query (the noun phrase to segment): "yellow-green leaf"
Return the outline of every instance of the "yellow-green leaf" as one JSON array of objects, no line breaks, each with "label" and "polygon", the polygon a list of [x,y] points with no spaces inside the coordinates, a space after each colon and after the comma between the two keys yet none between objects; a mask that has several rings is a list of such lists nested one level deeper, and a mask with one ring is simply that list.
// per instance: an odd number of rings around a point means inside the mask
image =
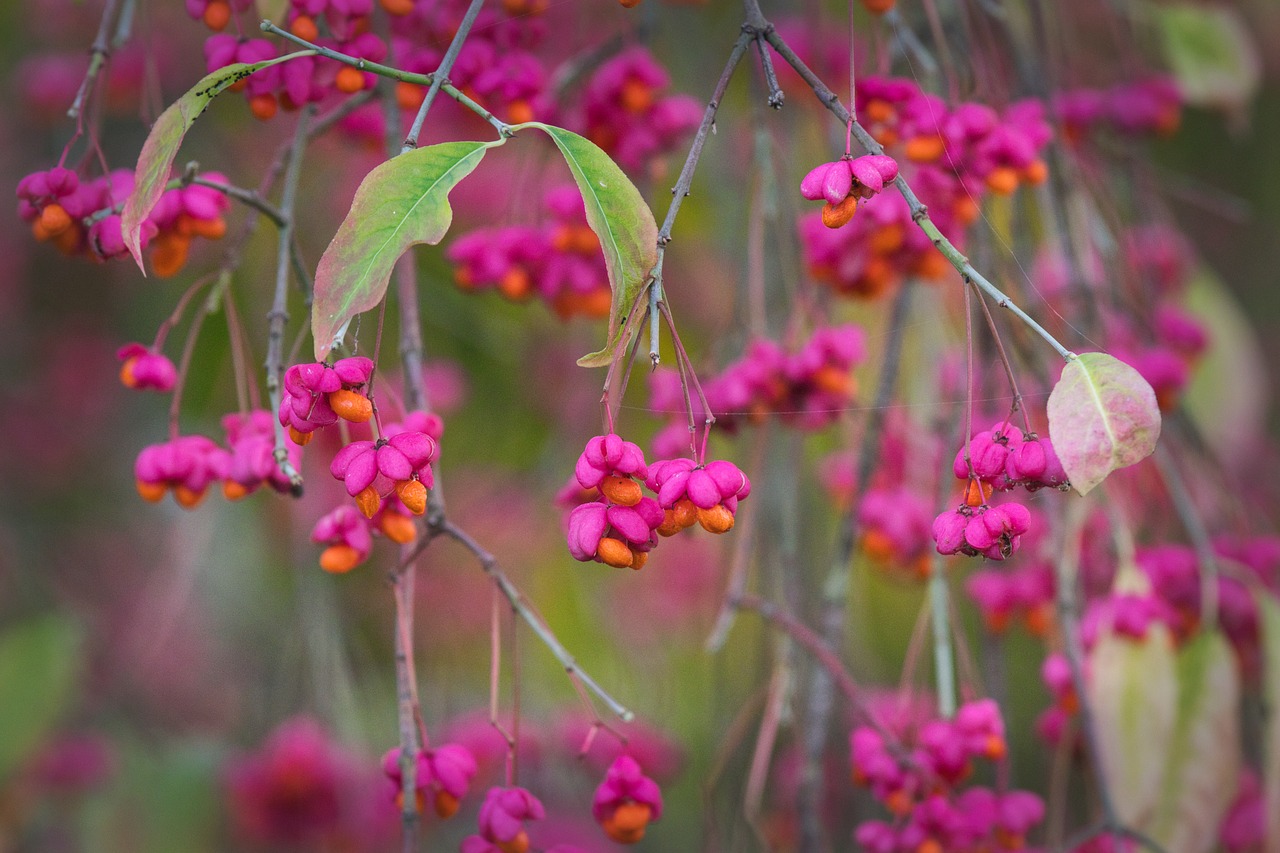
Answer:
[{"label": "yellow-green leaf", "polygon": [[587,368],[608,365],[621,341],[622,321],[642,291],[657,260],[657,226],[651,211],[636,188],[608,154],[584,137],[562,128],[535,122],[517,125],[514,129],[535,128],[547,133],[559,148],[583,197],[589,226],[597,236],[603,250],[612,294],[612,303],[606,347],[578,359],[578,364]]},{"label": "yellow-green leaf", "polygon": [[313,51],[302,51],[257,63],[233,63],[207,75],[163,112],[152,128],[142,148],[135,171],[134,187],[123,208],[121,219],[123,239],[127,248],[145,274],[141,251],[141,226],[164,192],[174,160],[187,131],[217,95],[259,70],[300,56],[311,55]]},{"label": "yellow-green leaf", "polygon": [[438,245],[452,223],[452,209],[447,198],[452,189],[478,166],[488,149],[504,143],[502,139],[489,142],[452,142],[423,147],[392,158],[372,170],[361,183],[347,215],[320,260],[315,281],[312,312],[312,329],[316,358],[321,361],[340,339],[352,317],[377,305],[384,297],[394,263],[414,244]]},{"label": "yellow-green leaf", "polygon": [[1168,853],[1207,853],[1215,847],[1220,823],[1236,794],[1241,760],[1239,713],[1241,683],[1235,656],[1228,642],[1217,630],[1197,634],[1178,651],[1176,664],[1178,681],[1177,714],[1171,739],[1167,745],[1168,757],[1163,788],[1151,834]]},{"label": "yellow-green leaf", "polygon": [[1113,800],[1118,819],[1126,826],[1142,828],[1152,818],[1162,787],[1168,760],[1168,744],[1174,729],[1178,685],[1171,634],[1164,625],[1152,624],[1142,640],[1117,635],[1107,626],[1089,653],[1087,698],[1093,710],[1100,752],[1101,770]]}]

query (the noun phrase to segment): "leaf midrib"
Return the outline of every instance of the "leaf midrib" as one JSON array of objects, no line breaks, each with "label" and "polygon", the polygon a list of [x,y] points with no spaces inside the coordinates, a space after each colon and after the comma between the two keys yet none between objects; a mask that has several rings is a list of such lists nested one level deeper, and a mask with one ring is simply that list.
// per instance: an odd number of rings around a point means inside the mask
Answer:
[{"label": "leaf midrib", "polygon": [[[385,240],[372,252],[359,277],[346,292],[346,297],[340,306],[341,310],[331,315],[330,320],[350,309],[360,291],[365,285],[377,260],[391,242],[400,232],[413,213],[421,204],[451,173],[469,160],[474,154],[487,147],[487,143],[479,143],[473,149],[448,167],[413,203]],[[391,159],[387,164],[395,163]],[[446,209],[448,205],[446,193]]]}]

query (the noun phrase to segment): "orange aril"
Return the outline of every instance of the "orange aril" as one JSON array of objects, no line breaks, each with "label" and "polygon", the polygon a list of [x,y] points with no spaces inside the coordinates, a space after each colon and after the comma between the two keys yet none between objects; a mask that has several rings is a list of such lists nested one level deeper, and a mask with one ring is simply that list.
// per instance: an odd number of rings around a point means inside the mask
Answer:
[{"label": "orange aril", "polygon": [[372,518],[377,512],[381,504],[381,499],[376,490],[371,486],[367,486],[354,497],[358,508],[366,518]]},{"label": "orange aril", "polygon": [[409,82],[401,81],[396,83],[396,97],[399,107],[404,110],[415,110],[420,107],[425,97],[426,92],[423,87]]},{"label": "orange aril", "polygon": [[378,525],[382,533],[390,540],[398,544],[408,544],[417,540],[417,529],[412,520],[400,514],[392,512],[387,512],[382,515]]},{"label": "orange aril", "polygon": [[985,183],[991,191],[999,195],[1010,195],[1017,189],[1019,181],[1017,171],[1010,167],[998,167],[986,176]]},{"label": "orange aril", "polygon": [[315,42],[319,35],[318,27],[312,17],[305,15],[300,15],[290,24],[290,32],[299,38],[309,42]]},{"label": "orange aril", "polygon": [[834,206],[829,202],[824,205],[821,214],[823,224],[827,227],[833,229],[841,227],[849,222],[857,212],[859,198],[855,195],[849,195],[838,204]]},{"label": "orange aril", "polygon": [[499,281],[498,288],[507,298],[514,300],[521,300],[528,297],[532,291],[532,282],[527,271],[521,267],[511,267],[503,275]]},{"label": "orange aril", "polygon": [[423,483],[415,479],[409,479],[397,484],[396,491],[401,501],[409,511],[416,515],[424,514],[426,506],[427,489]]},{"label": "orange aril", "polygon": [[526,100],[518,99],[509,103],[507,113],[509,123],[516,124],[520,124],[533,121],[535,117],[532,107]]},{"label": "orange aril", "polygon": [[362,562],[361,554],[353,547],[345,544],[335,544],[326,548],[319,558],[319,563],[322,569],[331,573],[345,573],[354,568]]},{"label": "orange aril", "polygon": [[372,403],[369,398],[355,391],[343,388],[329,393],[328,398],[329,405],[339,417],[353,423],[365,423],[371,419],[373,412]]},{"label": "orange aril", "polygon": [[642,839],[652,814],[651,806],[641,803],[628,802],[620,805],[601,824],[606,834],[614,841],[624,844],[634,844]]},{"label": "orange aril", "polygon": [[708,509],[700,508],[696,510],[698,523],[710,533],[719,534],[725,533],[734,526],[734,515],[720,503]]},{"label": "orange aril", "polygon": [[919,163],[928,163],[933,162],[941,158],[945,150],[945,143],[939,135],[927,135],[910,138],[905,144],[904,153],[907,159]]},{"label": "orange aril", "polygon": [[162,483],[151,483],[137,480],[135,484],[139,495],[145,500],[152,503],[156,503],[163,499],[167,491],[167,486]]},{"label": "orange aril", "polygon": [[229,4],[224,0],[212,0],[205,8],[202,18],[203,22],[211,31],[218,32],[224,30],[230,21],[232,13]]},{"label": "orange aril", "polygon": [[46,235],[46,239],[56,237],[65,232],[72,224],[72,219],[62,206],[55,202],[44,207],[40,212],[39,221],[41,231]]},{"label": "orange aril", "polygon": [[639,503],[643,495],[640,484],[628,477],[622,477],[615,475],[610,475],[600,485],[600,490],[608,500],[615,504],[623,506],[634,506]]},{"label": "orange aril", "polygon": [[201,503],[207,494],[207,489],[194,490],[184,485],[179,485],[174,490],[174,498],[177,503],[185,509],[193,509]]},{"label": "orange aril", "polygon": [[230,501],[236,501],[246,497],[249,493],[249,489],[234,480],[225,480],[222,485],[222,491],[225,498]]},{"label": "orange aril", "polygon": [[629,546],[622,540],[611,537],[602,537],[598,543],[597,556],[601,562],[616,568],[627,568],[631,566],[634,560],[634,555]]},{"label": "orange aril", "polygon": [[434,809],[438,817],[442,819],[447,819],[456,814],[460,807],[460,803],[458,798],[443,790],[438,790],[434,798]]},{"label": "orange aril", "polygon": [[356,68],[348,65],[340,69],[335,77],[334,84],[339,91],[348,94],[352,94],[362,91],[365,87],[365,77],[363,72]]}]

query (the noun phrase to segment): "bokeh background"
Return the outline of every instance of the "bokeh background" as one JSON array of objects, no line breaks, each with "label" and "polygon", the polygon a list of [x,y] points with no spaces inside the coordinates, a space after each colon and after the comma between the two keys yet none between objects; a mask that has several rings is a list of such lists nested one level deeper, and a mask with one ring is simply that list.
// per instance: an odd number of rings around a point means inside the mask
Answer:
[{"label": "bokeh background", "polygon": [[[389,544],[348,576],[321,573],[309,528],[339,497],[317,454],[309,454],[305,498],[260,494],[234,504],[213,496],[195,512],[140,501],[131,470],[138,449],[164,438],[169,398],[122,389],[114,351],[128,340],[149,341],[186,286],[221,260],[217,244],[201,246],[176,278],[143,278],[130,262],[65,258],[12,215],[0,232],[0,357],[4,358],[0,510],[0,850],[178,851],[275,849],[251,831],[264,800],[247,780],[274,753],[288,750],[343,798],[342,827],[300,849],[391,850],[398,828],[378,759],[396,740]],[[586,670],[641,716],[633,738],[650,753],[670,806],[642,850],[691,850],[709,836],[731,849],[754,849],[740,812],[756,712],[775,646],[755,616],[741,615],[724,649],[711,655],[703,645],[718,610],[734,537],[681,536],[634,576],[571,560],[554,500],[585,440],[600,431],[599,374],[572,364],[603,338],[599,321],[561,321],[543,306],[460,291],[439,248],[419,250],[430,394],[447,421],[440,472],[450,515],[490,549]],[[1276,436],[1280,349],[1280,5],[1259,0],[1238,4],[1263,67],[1258,92],[1232,113],[1189,106],[1178,134],[1146,148],[1168,204],[1205,263],[1231,294],[1248,343],[1229,392],[1253,399]],[[780,114],[766,110],[757,69],[747,62],[729,94],[670,249],[667,293],[698,364],[723,364],[742,347],[750,152],[756,127],[791,139],[783,185],[794,185],[833,130],[795,77],[783,77],[788,101]],[[484,759],[476,790],[502,777],[502,741],[487,727],[492,588],[470,553],[443,541],[429,548],[418,566],[416,646],[425,720],[437,739],[472,743]],[[64,114],[82,75],[103,3],[92,0],[30,0],[0,5],[0,185],[56,163],[74,127]],[[602,734],[591,759],[576,757],[590,720],[555,660],[503,609],[502,717],[509,725],[515,691],[521,705],[521,780],[542,795],[553,815],[539,837],[609,851],[587,808],[612,739]],[[632,12],[601,0],[552,2],[547,56],[562,59],[638,29],[673,77],[672,91],[706,99],[741,20],[735,3],[645,4]],[[134,43],[114,56],[102,95],[101,156],[112,168],[131,168],[152,116],[203,74],[203,29],[176,3],[141,0]],[[930,687],[926,663],[904,671],[908,641],[923,599],[922,586],[857,565],[849,661],[867,685]],[[1030,725],[1047,700],[1037,675],[1041,645],[1017,632],[993,645],[964,601],[960,603],[972,657],[996,668],[987,688],[1006,698],[1015,780],[1039,788],[1050,761]],[[538,219],[540,190],[568,177],[546,147],[531,141],[496,151],[458,196],[457,229]],[[303,253],[315,263],[361,176],[380,160],[378,140],[358,128],[334,133],[308,151],[299,210]],[[835,533],[832,497],[820,486],[819,463],[851,430],[834,429],[813,437],[770,435],[771,455],[753,479],[793,479],[794,509],[805,521],[799,555],[822,568]],[[218,99],[179,155],[251,187],[289,125],[259,122],[235,96]],[[218,417],[236,407],[227,325],[218,312],[204,324],[181,405],[182,431],[219,435]],[[251,243],[231,289],[258,364],[264,355],[267,301],[274,277],[274,235],[264,227]],[[784,822],[794,784],[791,740],[784,730],[764,807]],[[660,218],[684,152],[682,145],[635,179]],[[482,135],[485,129],[442,100],[425,141]],[[859,376],[869,390],[889,308],[883,303],[848,311],[867,326],[870,360]],[[645,439],[660,427],[638,382],[622,413],[630,438]],[[842,33],[844,8],[815,2],[766,6]],[[474,802],[450,823],[429,822],[427,849],[451,849],[474,824]],[[715,447],[746,466],[749,441],[717,437]],[[830,757],[832,775],[847,774],[843,749]],[[171,355],[180,348],[186,321],[171,336]],[[295,296],[290,337],[304,313]],[[766,589],[774,565],[756,564]],[[782,259],[776,275],[799,277]]]}]

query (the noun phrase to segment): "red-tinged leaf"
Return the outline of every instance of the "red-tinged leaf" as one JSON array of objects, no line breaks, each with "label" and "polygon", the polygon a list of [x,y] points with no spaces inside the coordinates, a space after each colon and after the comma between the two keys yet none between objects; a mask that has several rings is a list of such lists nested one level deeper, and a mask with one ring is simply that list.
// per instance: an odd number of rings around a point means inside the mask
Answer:
[{"label": "red-tinged leaf", "polygon": [[1237,791],[1241,759],[1239,716],[1241,681],[1234,653],[1221,632],[1200,632],[1177,652],[1178,703],[1173,733],[1167,745],[1168,759],[1157,814],[1149,832],[1168,853],[1209,853],[1216,845],[1219,826]]},{"label": "red-tinged leaf", "polygon": [[607,343],[603,349],[578,359],[578,364],[585,367],[607,366],[621,342],[622,321],[642,291],[657,261],[657,226],[651,211],[634,185],[612,159],[594,143],[568,130],[536,122],[517,125],[514,129],[535,128],[547,133],[558,147],[571,171],[584,200],[588,224],[599,239],[605,258],[612,295],[612,303]]},{"label": "red-tinged leaf", "polygon": [[1270,710],[1263,735],[1262,764],[1261,768],[1264,786],[1264,813],[1267,817],[1265,850],[1269,853],[1280,853],[1280,709],[1280,668],[1280,604],[1270,592],[1260,589],[1255,596],[1259,612],[1260,632],[1263,660],[1262,682],[1264,693],[1264,704]]},{"label": "red-tinged leaf", "polygon": [[312,312],[312,329],[316,359],[321,361],[342,338],[352,317],[377,305],[385,294],[394,264],[413,244],[438,244],[451,226],[452,210],[447,197],[453,188],[477,167],[488,149],[504,143],[505,139],[489,142],[451,142],[419,148],[386,161],[367,174],[357,190],[349,212],[320,260],[316,275]]},{"label": "red-tinged leaf", "polygon": [[1152,453],[1160,434],[1161,418],[1153,389],[1134,368],[1105,353],[1084,353],[1068,361],[1048,400],[1049,429],[1053,445],[1074,488],[1084,496],[1114,470],[1134,464]]},{"label": "red-tinged leaf", "polygon": [[141,226],[164,192],[174,160],[187,131],[217,95],[259,70],[300,56],[311,55],[313,51],[302,51],[253,64],[233,63],[207,75],[163,112],[152,128],[142,148],[135,171],[134,188],[124,205],[121,218],[123,238],[126,246],[145,275],[141,251]]},{"label": "red-tinged leaf", "polygon": [[1161,792],[1168,760],[1168,744],[1174,728],[1177,693],[1177,679],[1172,638],[1166,626],[1154,623],[1141,640],[1118,635],[1107,626],[1089,653],[1087,699],[1093,711],[1100,751],[1101,771],[1107,783],[1119,819],[1124,826],[1144,828],[1152,817]]}]

